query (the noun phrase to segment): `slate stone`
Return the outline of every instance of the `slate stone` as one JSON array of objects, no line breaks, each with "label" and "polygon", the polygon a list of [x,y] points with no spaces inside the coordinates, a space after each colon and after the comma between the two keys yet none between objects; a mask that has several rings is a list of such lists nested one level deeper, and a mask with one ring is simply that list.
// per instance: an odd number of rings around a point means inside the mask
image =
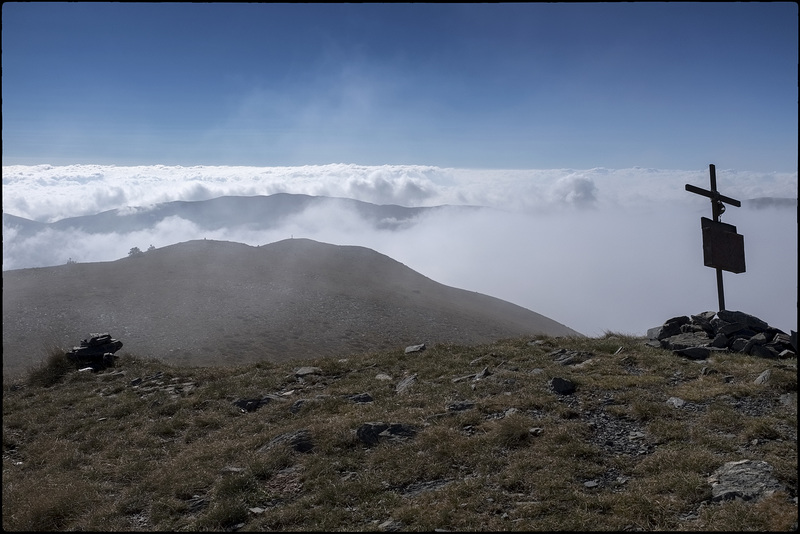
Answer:
[{"label": "slate stone", "polygon": [[302,377],[315,374],[322,374],[322,369],[318,367],[305,366],[307,367],[302,367],[295,371],[295,377]]},{"label": "slate stone", "polygon": [[372,397],[369,393],[361,393],[357,394],[348,396],[348,399],[356,403],[366,403],[373,402],[374,399]]},{"label": "slate stone", "polygon": [[744,338],[735,338],[730,342],[729,347],[733,352],[743,352],[748,340]]},{"label": "slate stone", "polygon": [[564,395],[569,395],[575,392],[576,388],[575,384],[572,381],[558,377],[555,377],[550,380],[550,386],[553,391],[559,394]]},{"label": "slate stone", "polygon": [[659,327],[655,327],[648,329],[646,335],[649,340],[658,340],[660,334],[662,330],[662,326],[657,326]]},{"label": "slate stone", "polygon": [[679,355],[686,357],[692,360],[700,360],[707,359],[711,353],[711,349],[708,347],[701,347],[688,347],[683,349],[675,350],[674,352]]},{"label": "slate stone", "polygon": [[738,332],[746,329],[746,325],[743,323],[735,322],[731,323],[723,321],[719,319],[714,319],[711,324],[715,333],[721,333],[729,336]]},{"label": "slate stone", "polygon": [[356,431],[356,437],[362,442],[368,445],[373,445],[378,443],[380,433],[389,427],[388,423],[380,422],[368,422],[361,425]]},{"label": "slate stone", "polygon": [[761,385],[766,384],[769,380],[771,376],[771,371],[768,369],[764,371],[754,380],[755,385],[756,384]]},{"label": "slate stone", "polygon": [[416,430],[413,426],[400,423],[368,422],[361,425],[356,431],[356,436],[358,440],[367,445],[375,445],[382,439],[402,439],[412,437],[416,435]]},{"label": "slate stone", "polygon": [[677,397],[670,397],[666,402],[670,405],[676,408],[680,408],[684,406],[685,405],[685,401],[684,400]]},{"label": "slate stone", "polygon": [[244,399],[237,399],[232,403],[239,408],[243,412],[253,412],[257,410],[262,406],[268,403],[271,400],[267,397],[262,398]]},{"label": "slate stone", "polygon": [[755,356],[763,358],[772,359],[776,359],[780,357],[780,355],[775,349],[768,345],[756,345],[750,348],[749,354]]},{"label": "slate stone", "polygon": [[266,448],[268,449],[274,446],[282,444],[288,444],[295,452],[307,453],[312,451],[314,447],[314,443],[310,431],[306,429],[302,429],[295,432],[291,432],[279,435],[268,444]]},{"label": "slate stone", "polygon": [[451,412],[456,411],[462,411],[470,409],[474,407],[476,403],[469,401],[459,401],[448,404],[446,407],[446,410]]},{"label": "slate stone", "polygon": [[776,491],[785,489],[772,475],[773,468],[770,464],[764,461],[746,459],[726,463],[715,471],[708,479],[712,492],[712,501],[716,502],[735,499],[740,499],[746,501],[755,501]]},{"label": "slate stone", "polygon": [[259,449],[260,453],[279,445],[287,445],[297,452],[306,453],[313,452],[314,444],[310,430],[302,429],[297,431],[281,434]]},{"label": "slate stone", "polygon": [[714,337],[712,341],[710,346],[717,348],[725,348],[728,346],[729,340],[725,334],[721,333],[717,333]]},{"label": "slate stone", "polygon": [[661,340],[678,334],[682,331],[680,329],[684,324],[688,324],[691,320],[688,316],[678,316],[667,320],[661,328],[661,330],[658,335],[657,339]]},{"label": "slate stone", "polygon": [[396,393],[403,393],[409,389],[416,381],[417,375],[413,374],[401,380],[396,387]]},{"label": "slate stone", "polygon": [[716,313],[712,311],[707,311],[695,315],[691,315],[691,319],[692,323],[697,325],[700,327],[710,335],[713,335],[713,328],[711,325],[711,320],[715,317]]},{"label": "slate stone", "polygon": [[717,317],[727,322],[732,323],[736,322],[743,323],[749,328],[757,332],[761,332],[768,328],[768,323],[752,315],[739,311],[725,310],[721,310],[717,313]]},{"label": "slate stone", "polygon": [[662,347],[674,351],[684,349],[691,347],[699,347],[709,345],[712,341],[705,332],[688,333],[681,333],[661,340]]}]

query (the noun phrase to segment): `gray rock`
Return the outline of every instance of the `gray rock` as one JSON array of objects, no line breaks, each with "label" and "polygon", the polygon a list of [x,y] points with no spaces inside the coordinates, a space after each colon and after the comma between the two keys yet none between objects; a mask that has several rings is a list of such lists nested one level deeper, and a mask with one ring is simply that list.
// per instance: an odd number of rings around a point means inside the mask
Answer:
[{"label": "gray rock", "polygon": [[662,326],[657,338],[659,341],[664,339],[681,333],[681,326],[687,324],[692,320],[687,316],[679,316],[667,320]]},{"label": "gray rock", "polygon": [[750,349],[749,354],[755,356],[763,358],[772,359],[776,359],[780,357],[780,354],[772,347],[768,345],[755,345]]},{"label": "gray rock", "polygon": [[744,338],[734,338],[729,344],[729,348],[734,352],[744,352],[748,340]]},{"label": "gray rock", "polygon": [[757,346],[761,346],[767,344],[766,336],[762,333],[760,333],[750,337],[742,351],[747,354],[752,354],[753,348]]},{"label": "gray rock", "polygon": [[551,379],[549,384],[552,390],[557,393],[563,395],[569,395],[575,392],[576,386],[572,381],[558,377],[555,377]]},{"label": "gray rock", "polygon": [[715,471],[708,479],[712,490],[712,501],[716,502],[733,499],[751,500],[755,501],[776,491],[785,489],[772,475],[772,466],[766,462],[746,459],[741,461],[728,462]]},{"label": "gray rock", "polygon": [[480,380],[492,375],[492,374],[486,366],[485,368],[474,376],[474,380]]},{"label": "gray rock", "polygon": [[346,398],[358,404],[365,403],[373,402],[374,399],[372,397],[369,393],[361,393],[359,394],[351,395]]},{"label": "gray rock", "polygon": [[404,525],[402,522],[392,519],[388,519],[377,526],[378,530],[383,531],[392,532],[401,531]]},{"label": "gray rock", "polygon": [[406,377],[400,381],[396,387],[396,393],[403,393],[407,391],[416,381],[417,375],[413,374]]},{"label": "gray rock", "polygon": [[717,333],[721,333],[725,335],[730,335],[742,331],[746,329],[746,325],[743,323],[733,322],[733,323],[724,321],[720,319],[716,318],[711,321],[713,332]]},{"label": "gray rock", "polygon": [[711,343],[711,346],[717,348],[727,348],[729,340],[726,335],[720,332],[716,334]]},{"label": "gray rock", "polygon": [[715,315],[720,319],[729,323],[741,323],[745,324],[747,328],[760,332],[766,330],[769,325],[764,321],[752,315],[739,311],[725,310],[721,310]]},{"label": "gray rock", "polygon": [[252,412],[258,410],[262,406],[267,404],[271,400],[268,396],[263,398],[245,399],[237,399],[232,403],[239,408],[243,412]]},{"label": "gray rock", "polygon": [[756,384],[761,385],[766,384],[769,380],[771,375],[771,371],[768,369],[764,371],[754,380],[755,385]]},{"label": "gray rock", "polygon": [[406,346],[405,351],[406,354],[416,352],[420,352],[425,350],[427,345],[423,344],[420,344],[416,345]]},{"label": "gray rock", "polygon": [[380,433],[389,428],[389,424],[382,422],[369,422],[361,425],[356,431],[356,437],[362,442],[368,445],[373,445],[378,443]]},{"label": "gray rock", "polygon": [[711,320],[715,317],[716,313],[711,311],[707,311],[695,315],[691,315],[691,319],[692,323],[698,326],[711,335],[713,334],[713,328],[711,325]]},{"label": "gray rock", "polygon": [[711,353],[711,349],[708,347],[686,347],[688,348],[681,349],[674,351],[676,354],[684,356],[692,360],[703,360],[708,358]]},{"label": "gray rock", "polygon": [[322,374],[322,369],[318,367],[314,367],[306,366],[307,367],[302,367],[295,371],[295,377],[301,378],[309,375],[318,374]]},{"label": "gray rock", "polygon": [[451,412],[456,411],[462,411],[470,409],[474,407],[476,403],[469,401],[459,401],[448,404],[446,407],[446,410]]},{"label": "gray rock", "polygon": [[682,408],[686,403],[684,400],[677,397],[670,397],[666,402],[670,405],[676,408]]},{"label": "gray rock", "polygon": [[297,452],[306,453],[313,451],[314,445],[310,431],[306,429],[302,429],[300,430],[279,435],[264,446],[259,449],[262,452],[279,445],[287,445]]},{"label": "gray rock", "polygon": [[684,349],[691,347],[697,347],[708,346],[712,341],[705,332],[702,331],[698,332],[677,334],[661,340],[662,346],[663,348],[674,351]]},{"label": "gray rock", "polygon": [[654,327],[647,330],[646,337],[650,340],[658,340],[660,334],[662,330],[663,326],[657,326],[659,327]]},{"label": "gray rock", "polygon": [[553,351],[548,354],[555,362],[561,365],[572,365],[579,364],[595,356],[593,353],[584,351],[569,350],[562,348]]},{"label": "gray rock", "polygon": [[356,436],[358,440],[367,445],[375,445],[382,439],[403,439],[410,438],[416,435],[416,430],[413,426],[400,423],[368,422],[361,425],[356,431]]}]

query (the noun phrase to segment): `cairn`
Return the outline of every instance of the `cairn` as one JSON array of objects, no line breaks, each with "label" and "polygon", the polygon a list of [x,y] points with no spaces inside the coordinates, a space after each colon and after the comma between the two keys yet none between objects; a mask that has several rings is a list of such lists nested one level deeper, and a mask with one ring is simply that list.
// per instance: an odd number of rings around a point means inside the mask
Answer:
[{"label": "cairn", "polygon": [[649,345],[666,349],[691,359],[704,359],[716,351],[724,351],[747,354],[765,358],[786,358],[797,357],[797,348],[792,343],[791,336],[756,317],[740,311],[722,310],[718,312],[708,311],[696,315],[675,317],[668,320],[662,325],[648,330]]},{"label": "cairn", "polygon": [[114,339],[107,333],[91,333],[88,338],[81,341],[80,346],[74,347],[66,353],[66,357],[75,364],[77,369],[84,368],[90,368],[95,372],[109,367],[113,367],[115,362],[115,354],[123,345],[121,341]]}]

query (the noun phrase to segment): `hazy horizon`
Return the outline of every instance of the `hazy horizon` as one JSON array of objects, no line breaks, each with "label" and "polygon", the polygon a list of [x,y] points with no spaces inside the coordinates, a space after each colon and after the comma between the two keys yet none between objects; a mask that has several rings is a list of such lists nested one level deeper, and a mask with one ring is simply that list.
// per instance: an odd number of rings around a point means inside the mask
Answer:
[{"label": "hazy horizon", "polygon": [[[387,255],[438,282],[500,298],[542,314],[587,335],[600,335],[607,330],[639,334],[673,316],[717,309],[715,271],[703,265],[700,217],[711,217],[709,199],[685,191],[685,183],[708,189],[708,169],[677,171],[650,169],[596,169],[506,170],[444,169],[428,166],[370,166],[336,164],[324,166],[279,167],[75,166],[11,166],[3,168],[3,211],[43,222],[132,206],[147,207],[160,202],[287,193],[350,198],[374,203],[412,206],[481,205],[494,210],[432,213],[400,231],[376,230],[355,214],[334,207],[315,208],[290,218],[279,228],[259,232],[242,228],[208,231],[180,218],[168,220],[151,229],[123,235],[49,231],[26,239],[3,227],[3,269],[120,259],[134,246],[142,250],[202,238],[234,241],[256,246],[298,236],[334,244],[365,246]],[[796,173],[748,173],[716,168],[717,182],[721,193],[746,202],[741,208],[730,207],[721,218],[745,236],[746,273],[724,273],[726,307],[753,314],[786,331],[797,328],[797,209],[748,207],[747,198],[798,198]]]}]

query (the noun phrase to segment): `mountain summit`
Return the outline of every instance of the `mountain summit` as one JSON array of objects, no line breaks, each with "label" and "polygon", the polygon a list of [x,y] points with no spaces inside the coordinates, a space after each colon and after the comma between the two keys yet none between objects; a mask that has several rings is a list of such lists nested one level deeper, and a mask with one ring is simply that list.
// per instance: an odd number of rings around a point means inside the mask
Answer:
[{"label": "mountain summit", "polygon": [[68,348],[91,332],[109,332],[124,342],[126,350],[141,357],[154,357],[179,365],[229,365],[264,360],[276,361],[368,351],[420,343],[455,342],[471,344],[524,335],[581,336],[578,332],[542,315],[503,300],[437,283],[387,256],[365,247],[332,245],[305,239],[289,239],[258,247],[229,242],[198,240],[181,243],[114,261],[6,271],[4,275],[3,306],[3,372],[18,371],[30,367],[49,344]]}]

